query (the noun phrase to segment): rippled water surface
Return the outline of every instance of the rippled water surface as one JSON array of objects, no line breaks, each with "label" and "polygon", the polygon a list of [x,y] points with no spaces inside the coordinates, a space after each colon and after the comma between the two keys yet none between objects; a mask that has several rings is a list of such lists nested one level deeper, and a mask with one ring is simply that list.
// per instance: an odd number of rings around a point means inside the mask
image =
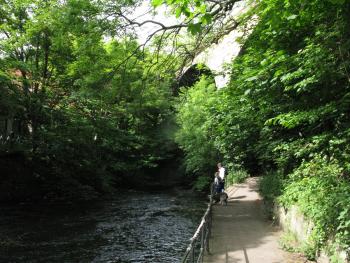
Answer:
[{"label": "rippled water surface", "polygon": [[179,262],[190,238],[198,225],[206,206],[204,199],[187,192],[152,193],[127,192],[117,196],[111,200],[72,206],[43,206],[25,205],[1,207],[0,220],[0,262],[116,262],[169,262],[174,263]]}]

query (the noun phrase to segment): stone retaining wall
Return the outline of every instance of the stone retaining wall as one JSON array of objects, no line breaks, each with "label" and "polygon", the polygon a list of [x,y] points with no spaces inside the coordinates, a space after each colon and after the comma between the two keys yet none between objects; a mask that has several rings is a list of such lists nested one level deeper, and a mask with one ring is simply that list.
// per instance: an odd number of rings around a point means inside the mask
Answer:
[{"label": "stone retaining wall", "polygon": [[[314,224],[309,220],[300,212],[296,206],[292,206],[291,208],[287,209],[280,206],[274,206],[274,214],[277,221],[284,231],[293,233],[297,239],[298,242],[302,243],[307,242],[308,238],[310,235],[314,226]],[[316,262],[321,263],[331,263],[330,259],[325,251],[321,251],[320,255],[317,258]],[[347,259],[347,255],[346,251],[339,250],[338,255],[340,262],[345,263],[350,263]]]}]

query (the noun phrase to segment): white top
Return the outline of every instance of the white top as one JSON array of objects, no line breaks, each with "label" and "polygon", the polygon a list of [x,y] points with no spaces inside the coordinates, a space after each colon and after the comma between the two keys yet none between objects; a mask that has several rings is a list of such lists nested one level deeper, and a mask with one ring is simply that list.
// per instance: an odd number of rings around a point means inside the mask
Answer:
[{"label": "white top", "polygon": [[219,175],[221,178],[223,180],[225,176],[225,169],[226,168],[223,167],[219,168]]}]

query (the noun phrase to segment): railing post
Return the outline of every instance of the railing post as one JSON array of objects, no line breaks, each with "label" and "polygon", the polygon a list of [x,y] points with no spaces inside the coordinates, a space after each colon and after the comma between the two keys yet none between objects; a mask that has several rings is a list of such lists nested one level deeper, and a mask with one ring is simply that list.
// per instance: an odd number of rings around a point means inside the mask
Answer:
[{"label": "railing post", "polygon": [[204,250],[208,253],[209,252],[208,249],[209,249],[208,245],[209,241],[208,230],[208,225],[207,223],[205,230],[205,237],[203,249]]},{"label": "railing post", "polygon": [[195,263],[195,246],[193,246],[192,249],[192,263]]},{"label": "railing post", "polygon": [[210,245],[209,240],[211,236],[212,219],[212,204],[210,204],[209,211],[207,217],[207,229],[206,246],[206,250],[209,255],[210,252]]},{"label": "railing post", "polygon": [[208,219],[209,223],[208,221],[209,226],[209,230],[208,233],[209,231],[208,237],[211,237],[211,233],[212,221],[212,207],[210,207],[209,216],[208,214],[209,220]]},{"label": "railing post", "polygon": [[204,253],[205,239],[205,232],[207,224],[206,220],[205,223],[205,224],[203,228],[202,227],[201,236],[201,245],[200,252],[201,258],[200,262],[203,262]]},{"label": "railing post", "polygon": [[[214,190],[212,183],[211,187],[210,192],[211,193],[209,202],[208,207],[202,219],[200,224],[192,238],[190,243],[186,250],[185,254],[181,262],[184,263],[203,263],[205,250],[209,254],[209,238],[211,233],[212,215],[212,198]],[[196,245],[200,245],[200,249],[196,260]]]}]

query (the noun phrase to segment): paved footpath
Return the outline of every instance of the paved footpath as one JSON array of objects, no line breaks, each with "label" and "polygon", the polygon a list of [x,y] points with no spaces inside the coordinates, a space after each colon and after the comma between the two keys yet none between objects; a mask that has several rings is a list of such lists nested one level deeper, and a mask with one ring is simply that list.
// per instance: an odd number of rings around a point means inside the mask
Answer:
[{"label": "paved footpath", "polygon": [[297,256],[283,251],[279,247],[278,241],[281,233],[277,227],[272,225],[272,221],[267,221],[264,215],[262,198],[258,194],[258,178],[250,178],[244,183],[230,187],[225,191],[229,194],[228,206],[222,206],[216,203],[213,207],[213,219],[212,232],[210,240],[210,255],[204,256],[204,263],[289,263],[306,262]]}]

